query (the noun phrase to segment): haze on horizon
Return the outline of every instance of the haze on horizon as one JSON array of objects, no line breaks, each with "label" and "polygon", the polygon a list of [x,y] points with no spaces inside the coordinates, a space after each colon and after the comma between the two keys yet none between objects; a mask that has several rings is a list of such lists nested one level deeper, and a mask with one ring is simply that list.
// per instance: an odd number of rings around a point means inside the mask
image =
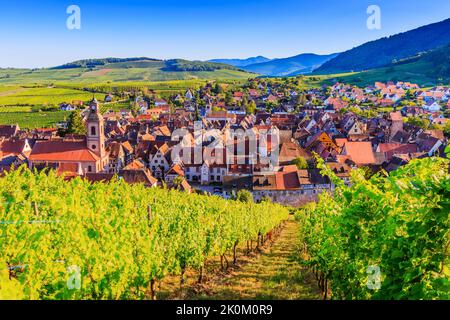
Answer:
[{"label": "haze on horizon", "polygon": [[[450,0],[400,0],[396,1],[378,0],[348,0],[338,3],[334,0],[322,0],[319,7],[315,2],[299,0],[196,0],[189,1],[141,0],[105,0],[89,1],[85,0],[59,1],[43,0],[39,1],[25,0],[19,4],[5,0],[0,0],[0,35],[2,42],[0,53],[0,67],[38,68],[55,66],[80,59],[114,57],[145,57],[162,59],[181,58],[192,60],[205,60],[219,58],[247,58],[261,55],[270,58],[282,58],[304,53],[326,54],[345,51],[366,42],[443,20],[450,16]],[[376,4],[381,8],[382,29],[370,31],[366,26],[368,6]],[[68,30],[65,22],[69,16],[66,12],[67,7],[74,4],[81,8],[81,30]]]}]

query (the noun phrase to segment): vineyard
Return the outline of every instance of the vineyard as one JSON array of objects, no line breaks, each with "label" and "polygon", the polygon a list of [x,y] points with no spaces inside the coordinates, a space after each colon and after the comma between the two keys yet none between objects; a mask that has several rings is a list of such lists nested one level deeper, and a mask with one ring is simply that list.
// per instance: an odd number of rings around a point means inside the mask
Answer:
[{"label": "vineyard", "polygon": [[56,124],[63,121],[66,121],[69,115],[70,115],[70,111],[60,111],[38,112],[1,112],[3,108],[0,108],[0,125],[3,124],[9,125],[12,124],[18,124],[21,128],[25,129],[46,128],[55,127]]},{"label": "vineyard", "polygon": [[149,189],[141,185],[129,185],[120,180],[93,184],[79,178],[74,179],[68,182],[54,173],[34,173],[23,167],[5,175],[0,181],[0,299],[154,299],[156,283],[169,276],[179,276],[182,284],[186,269],[197,271],[201,279],[206,260],[219,257],[226,261],[235,255],[237,244],[260,245],[288,216],[288,209],[266,202],[259,204],[228,201],[219,198],[185,194],[177,191],[153,188]]},{"label": "vineyard", "polygon": [[6,88],[0,96],[0,105],[3,106],[26,105],[57,105],[64,102],[67,103],[71,103],[75,100],[87,101],[92,99],[92,93],[85,91],[73,89],[52,87],[22,87],[21,90],[18,89],[7,91]]},{"label": "vineyard", "polygon": [[449,161],[441,158],[426,158],[419,160],[415,160],[388,175],[376,175],[367,180],[361,170],[353,170],[351,187],[346,186],[323,163],[319,164],[323,173],[329,176],[338,186],[334,196],[322,194],[317,204],[312,204],[296,215],[301,227],[300,238],[302,249],[300,262],[309,267],[314,272],[325,299],[329,294],[334,299],[450,299],[449,240],[450,188]]},{"label": "vineyard", "polygon": [[[337,187],[334,195],[322,194],[317,204],[312,203],[297,212],[296,221],[285,222],[290,214],[287,208],[267,202],[255,204],[198,195],[187,195],[177,191],[126,184],[121,180],[93,184],[79,178],[67,181],[51,172],[31,172],[23,167],[0,178],[0,299],[154,299],[162,284],[171,287],[175,280],[182,287],[190,276],[200,283],[209,270],[207,266],[210,262],[234,265],[238,256],[260,248],[267,240],[280,233],[280,225],[288,226],[289,232],[281,231],[282,239],[269,254],[251,260],[251,264],[238,267],[234,278],[215,281],[211,289],[215,297],[284,297],[303,298],[314,297],[314,286],[304,284],[302,277],[315,277],[323,298],[340,299],[449,299],[450,287],[449,234],[450,188],[449,161],[441,158],[416,159],[391,174],[378,174],[366,179],[363,170],[352,171],[351,186],[347,186],[319,160],[318,165],[333,181]],[[293,262],[310,271],[306,272],[292,266]],[[292,232],[299,233],[299,240],[292,236]],[[294,260],[287,255],[292,250]],[[228,289],[234,287],[235,294]]]}]

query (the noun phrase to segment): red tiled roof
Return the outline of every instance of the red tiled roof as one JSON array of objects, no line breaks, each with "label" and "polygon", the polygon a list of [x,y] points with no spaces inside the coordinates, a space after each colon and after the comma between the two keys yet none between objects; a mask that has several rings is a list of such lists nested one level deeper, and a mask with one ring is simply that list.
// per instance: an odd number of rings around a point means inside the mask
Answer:
[{"label": "red tiled roof", "polygon": [[65,177],[72,176],[77,176],[79,171],[79,167],[78,163],[60,163],[57,170],[57,174],[60,175],[64,175]]},{"label": "red tiled roof", "polygon": [[124,166],[124,170],[136,170],[140,169],[145,168],[145,166],[142,162],[137,159],[135,159],[129,164],[125,167]]},{"label": "red tiled roof", "polygon": [[380,143],[378,146],[378,151],[382,153],[384,153],[395,149],[402,145],[403,144],[397,143]]},{"label": "red tiled roof", "polygon": [[20,154],[24,150],[25,144],[25,140],[17,140],[15,141],[7,140],[5,141],[0,141],[0,153],[4,154],[3,155],[3,156],[10,155],[16,156]]},{"label": "red tiled roof", "polygon": [[344,146],[344,155],[350,156],[351,160],[357,164],[361,165],[372,164],[376,163],[372,148],[371,142],[347,142]]},{"label": "red tiled roof", "polygon": [[60,141],[37,141],[33,148],[29,157],[30,161],[61,161],[84,162],[89,162],[96,161],[100,159],[97,155],[88,149],[87,148],[85,142],[81,142],[75,141],[76,142]]},{"label": "red tiled roof", "polygon": [[184,176],[184,170],[182,168],[179,164],[176,164],[172,166],[167,173],[168,174],[175,174],[180,176]]},{"label": "red tiled roof", "polygon": [[293,160],[298,157],[304,157],[305,159],[309,159],[312,157],[310,153],[299,146],[295,143],[291,142],[287,143],[285,143],[281,144],[281,146],[279,156],[279,161],[282,162],[289,162]]},{"label": "red tiled roof", "polygon": [[129,141],[126,141],[122,143],[122,145],[124,148],[125,149],[130,153],[134,152],[133,151],[133,147],[131,145]]}]

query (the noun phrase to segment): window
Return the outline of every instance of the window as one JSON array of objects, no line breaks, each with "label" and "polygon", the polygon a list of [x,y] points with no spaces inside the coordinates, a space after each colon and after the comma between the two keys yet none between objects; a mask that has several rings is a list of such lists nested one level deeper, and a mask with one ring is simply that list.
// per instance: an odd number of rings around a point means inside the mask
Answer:
[{"label": "window", "polygon": [[96,135],[96,128],[97,127],[93,126],[91,128],[91,135]]},{"label": "window", "polygon": [[186,175],[186,179],[189,180],[190,180],[190,176],[188,175]]},{"label": "window", "polygon": [[88,172],[92,172],[92,166],[89,165],[88,168]]},{"label": "window", "polygon": [[158,160],[153,161],[156,163],[158,163]]},{"label": "window", "polygon": [[218,181],[220,181],[220,176],[217,176],[216,179]]},{"label": "window", "polygon": [[214,176],[210,176],[210,180],[213,181],[214,181]]},{"label": "window", "polygon": [[92,145],[92,149],[95,150],[96,149],[96,145]]}]

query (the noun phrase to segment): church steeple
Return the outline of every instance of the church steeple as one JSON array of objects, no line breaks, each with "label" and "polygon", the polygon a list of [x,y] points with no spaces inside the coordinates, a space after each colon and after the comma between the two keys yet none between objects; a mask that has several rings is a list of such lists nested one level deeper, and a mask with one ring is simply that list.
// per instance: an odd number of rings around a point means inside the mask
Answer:
[{"label": "church steeple", "polygon": [[106,154],[105,147],[104,124],[103,118],[100,112],[99,104],[97,100],[93,97],[89,104],[89,111],[86,122],[87,126],[87,147],[101,158],[103,158]]}]

